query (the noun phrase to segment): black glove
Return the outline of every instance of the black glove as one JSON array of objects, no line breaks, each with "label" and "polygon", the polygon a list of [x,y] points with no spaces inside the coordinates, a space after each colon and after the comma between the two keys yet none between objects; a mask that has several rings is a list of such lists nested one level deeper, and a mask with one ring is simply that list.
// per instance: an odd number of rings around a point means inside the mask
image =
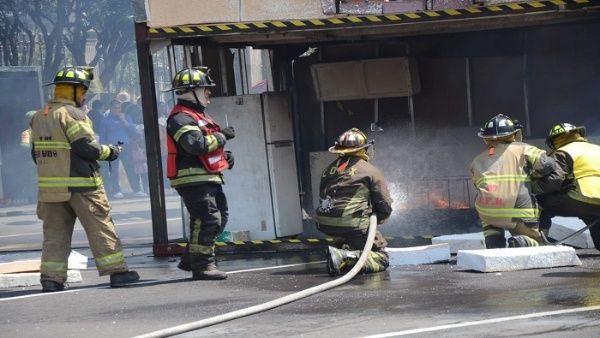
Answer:
[{"label": "black glove", "polygon": [[108,145],[111,151],[110,154],[106,160],[108,161],[112,161],[116,160],[119,156],[121,151],[120,147],[115,146],[111,144],[112,145]]},{"label": "black glove", "polygon": [[221,133],[225,136],[227,140],[233,139],[235,136],[235,131],[233,127],[231,126],[229,126],[221,130]]},{"label": "black glove", "polygon": [[216,138],[218,146],[216,147],[220,148],[224,147],[226,143],[226,138],[224,134],[220,132],[214,132],[212,135]]},{"label": "black glove", "polygon": [[234,156],[233,156],[231,151],[225,151],[224,154],[226,160],[229,166],[229,169],[232,169],[234,165]]}]

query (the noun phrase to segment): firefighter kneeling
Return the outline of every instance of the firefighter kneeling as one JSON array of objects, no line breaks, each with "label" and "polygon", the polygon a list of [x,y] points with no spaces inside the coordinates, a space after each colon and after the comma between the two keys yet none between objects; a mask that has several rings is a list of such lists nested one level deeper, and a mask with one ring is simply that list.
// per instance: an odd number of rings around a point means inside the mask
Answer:
[{"label": "firefighter kneeling", "polygon": [[482,137],[488,148],[474,159],[470,168],[471,178],[478,192],[474,203],[482,223],[485,242],[487,248],[506,248],[505,229],[509,230],[513,236],[508,241],[508,247],[537,246],[546,242],[539,230],[539,225],[538,221],[539,211],[531,186],[531,177],[545,177],[551,173],[555,165],[553,160],[542,150],[534,146],[521,142],[522,136],[521,132],[522,126],[514,122],[507,116],[500,114],[490,119],[480,130],[477,136]]},{"label": "firefighter kneeling", "polygon": [[[385,222],[391,214],[391,200],[386,181],[381,172],[368,162],[369,158],[367,151],[372,142],[368,142],[365,134],[356,128],[352,128],[341,135],[329,151],[340,156],[324,170],[321,177],[320,188],[320,204],[316,211],[316,218],[318,229],[327,234],[335,237],[334,245],[328,248],[327,257],[327,268],[329,275],[334,276],[348,272],[358,260],[366,242],[370,215],[375,213],[380,224]],[[372,273],[386,270],[389,265],[389,258],[385,250],[387,243],[383,236],[377,230],[374,243],[368,258],[362,270],[363,273]]]},{"label": "firefighter kneeling", "polygon": [[588,227],[596,249],[600,250],[600,225],[595,224],[600,217],[600,146],[587,142],[585,127],[577,127],[568,123],[561,123],[554,126],[550,131],[546,143],[553,151],[552,157],[556,159],[557,167],[551,175],[536,181],[536,185],[543,194],[538,196],[542,211],[540,218],[540,226],[544,231],[548,231],[552,223],[551,218],[555,216],[579,217]]}]

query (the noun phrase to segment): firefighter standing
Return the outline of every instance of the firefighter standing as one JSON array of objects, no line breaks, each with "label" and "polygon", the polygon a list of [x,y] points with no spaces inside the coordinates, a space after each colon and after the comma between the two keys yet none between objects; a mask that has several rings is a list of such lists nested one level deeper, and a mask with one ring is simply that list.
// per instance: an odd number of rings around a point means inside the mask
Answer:
[{"label": "firefighter standing", "polygon": [[[341,134],[334,146],[329,148],[329,152],[338,154],[338,158],[329,165],[322,173],[320,185],[320,204],[316,211],[316,220],[319,230],[327,234],[335,237],[334,244],[327,249],[327,270],[330,276],[334,276],[348,272],[357,261],[366,242],[370,222],[369,218],[372,213],[376,214],[379,224],[383,223],[390,217],[392,200],[389,193],[386,180],[378,169],[369,163],[368,148],[373,142],[367,142],[367,136],[357,128],[353,128]],[[377,230],[374,243],[368,258],[362,270],[363,274],[384,271],[389,265],[389,257],[385,249],[387,242]]]},{"label": "firefighter standing", "polygon": [[479,155],[472,161],[470,169],[471,178],[478,192],[474,203],[482,223],[485,242],[487,248],[506,248],[506,240],[504,235],[505,229],[509,230],[513,236],[508,239],[508,247],[537,246],[544,242],[540,234],[538,221],[539,211],[531,186],[531,177],[545,177],[553,170],[554,162],[544,151],[526,143],[521,142],[521,126],[512,121],[507,115],[499,114],[491,119],[480,129],[478,136],[482,138],[487,146],[486,150]]},{"label": "firefighter standing", "polygon": [[222,128],[204,111],[210,102],[210,87],[216,85],[208,75],[209,69],[205,67],[195,67],[181,70],[174,77],[172,87],[177,96],[177,101],[167,120],[167,175],[171,181],[171,185],[180,195],[190,215],[190,227],[188,243],[178,267],[183,270],[192,272],[192,280],[218,280],[227,278],[226,273],[217,269],[215,262],[214,245],[216,237],[223,231],[228,219],[228,208],[226,198],[222,190],[223,178],[222,172],[233,167],[235,161],[230,151],[223,151],[226,141],[236,136],[233,127]]},{"label": "firefighter standing", "polygon": [[[542,211],[540,217],[540,227],[546,231],[550,229],[552,216],[571,216],[580,218],[586,225],[590,225],[600,218],[600,146],[589,143],[585,137],[585,127],[577,127],[569,123],[560,123],[551,128],[546,143],[553,151],[552,156],[556,161],[557,165],[555,171],[544,179],[536,180],[536,185],[542,193],[538,198]],[[600,250],[600,225],[595,224],[589,229],[596,248]]]},{"label": "firefighter standing", "polygon": [[86,233],[100,275],[110,275],[110,287],[121,287],[139,280],[139,275],[134,271],[128,270],[114,224],[109,214],[110,207],[104,190],[97,160],[112,161],[118,157],[119,149],[111,145],[102,145],[97,142],[89,119],[81,108],[85,101],[85,95],[93,78],[91,69],[80,67],[66,67],[57,72],[52,84],[55,84],[54,96],[43,109],[34,115],[31,122],[32,134],[32,157],[37,166],[38,178],[38,216],[43,222],[44,239],[41,266],[41,282],[44,293],[63,290],[67,275],[68,259],[71,249],[71,241],[75,220],[79,219]]}]

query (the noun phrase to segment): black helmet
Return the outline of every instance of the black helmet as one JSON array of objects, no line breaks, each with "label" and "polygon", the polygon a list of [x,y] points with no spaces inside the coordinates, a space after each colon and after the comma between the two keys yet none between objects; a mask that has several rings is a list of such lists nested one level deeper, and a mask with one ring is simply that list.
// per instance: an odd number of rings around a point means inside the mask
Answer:
[{"label": "black helmet", "polygon": [[179,71],[174,77],[172,83],[172,88],[166,91],[181,90],[190,90],[195,88],[204,87],[211,87],[216,85],[215,83],[209,76],[210,69],[208,67],[204,67],[199,67],[186,68]]},{"label": "black helmet", "polygon": [[578,132],[582,137],[585,137],[586,131],[585,127],[581,126],[577,127],[569,123],[559,123],[551,128],[548,136],[546,140],[546,144],[549,148],[554,149],[556,148],[554,144],[554,140],[559,136],[569,134],[574,132]]},{"label": "black helmet", "polygon": [[346,131],[339,136],[337,140],[333,146],[329,148],[329,152],[334,153],[341,154],[352,153],[369,146],[373,144],[373,142],[367,140],[367,136],[360,130],[357,128],[351,128],[350,130]]},{"label": "black helmet", "polygon": [[90,84],[94,77],[93,74],[93,68],[91,67],[71,66],[67,66],[58,71],[56,74],[53,82],[46,85],[57,84],[79,84],[85,87],[86,91],[90,86]]},{"label": "black helmet", "polygon": [[519,130],[524,127],[517,121],[513,121],[510,117],[502,114],[498,114],[485,123],[478,133],[478,136],[485,139],[496,139],[515,134]]}]

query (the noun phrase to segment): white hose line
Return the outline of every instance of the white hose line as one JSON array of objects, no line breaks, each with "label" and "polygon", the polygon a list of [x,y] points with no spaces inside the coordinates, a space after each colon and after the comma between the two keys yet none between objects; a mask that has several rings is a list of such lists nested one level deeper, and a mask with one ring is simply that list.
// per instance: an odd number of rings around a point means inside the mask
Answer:
[{"label": "white hose line", "polygon": [[195,330],[239,318],[247,316],[275,308],[335,287],[343,284],[349,281],[360,272],[367,259],[372,247],[376,231],[377,219],[375,215],[371,215],[366,244],[362,251],[360,258],[352,269],[345,275],[337,279],[280,298],[261,304],[219,315],[198,321],[180,325],[140,335],[133,338],[148,338],[167,337]]}]

